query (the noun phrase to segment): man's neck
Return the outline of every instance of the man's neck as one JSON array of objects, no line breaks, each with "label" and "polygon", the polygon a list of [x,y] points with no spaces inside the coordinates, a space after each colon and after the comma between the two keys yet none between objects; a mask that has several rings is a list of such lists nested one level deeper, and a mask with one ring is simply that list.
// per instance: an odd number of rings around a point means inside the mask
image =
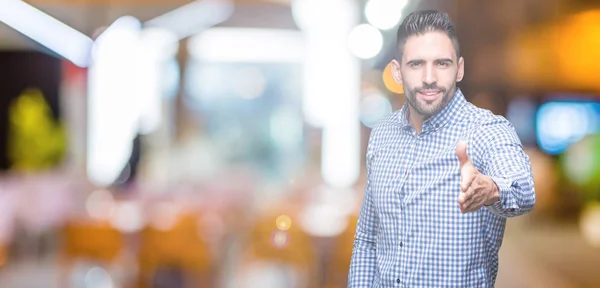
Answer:
[{"label": "man's neck", "polygon": [[[419,134],[422,132],[423,124],[426,120],[435,115],[436,114],[429,116],[424,116],[420,114],[410,105],[408,105],[409,111],[408,119],[408,123],[412,126],[413,126],[417,134]],[[443,110],[448,104],[449,106],[453,99],[454,99],[457,88],[454,88],[452,92],[452,96],[442,109]],[[441,111],[440,111],[436,113],[441,113]]]},{"label": "man's neck", "polygon": [[416,111],[415,111],[413,107],[409,105],[408,122],[415,130],[418,135],[422,132],[422,128],[423,124],[428,118],[420,114]]}]

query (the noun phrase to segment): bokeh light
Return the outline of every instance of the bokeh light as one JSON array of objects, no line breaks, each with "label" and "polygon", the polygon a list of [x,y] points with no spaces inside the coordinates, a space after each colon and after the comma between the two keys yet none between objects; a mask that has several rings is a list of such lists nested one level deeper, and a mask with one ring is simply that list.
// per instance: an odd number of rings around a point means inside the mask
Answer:
[{"label": "bokeh light", "polygon": [[382,49],[383,43],[383,37],[380,31],[376,28],[368,24],[360,24],[353,28],[349,35],[348,45],[351,52],[357,57],[363,59],[369,59],[374,57],[378,55]]},{"label": "bokeh light", "polygon": [[291,218],[287,215],[282,215],[276,218],[276,225],[279,230],[284,231],[289,230],[292,224]]},{"label": "bokeh light", "polygon": [[144,225],[144,220],[141,207],[139,203],[132,201],[122,201],[124,202],[117,203],[115,211],[110,219],[111,225],[116,228],[125,233],[132,233],[140,231]]},{"label": "bokeh light", "polygon": [[360,119],[362,123],[366,126],[371,128],[382,119],[388,115],[392,112],[392,107],[391,103],[387,98],[377,91],[376,93],[372,93],[368,95],[361,101],[360,106]]},{"label": "bokeh light", "polygon": [[540,148],[547,153],[556,155],[561,153],[572,144],[580,140],[586,135],[596,132],[600,132],[600,118],[599,114],[600,108],[600,104],[591,102],[560,102],[556,101],[543,104],[539,109],[537,115],[537,137]]},{"label": "bokeh light", "polygon": [[166,231],[171,229],[176,223],[178,219],[180,212],[180,208],[176,204],[169,202],[161,202],[155,204],[152,210],[149,214],[150,222],[149,224],[154,228],[161,231]]},{"label": "bokeh light", "polygon": [[337,0],[330,0],[326,1],[318,0],[293,0],[290,4],[294,21],[301,30],[310,31],[320,30],[327,32],[348,26],[357,21],[357,5],[353,5],[355,1]]},{"label": "bokeh light", "polygon": [[333,237],[341,234],[346,228],[348,224],[348,219],[344,209],[337,205],[332,203],[317,203],[315,204],[307,205],[302,211],[299,219],[301,228],[310,235],[317,237]]},{"label": "bokeh light", "polygon": [[585,137],[576,143],[570,146],[564,154],[562,158],[562,162],[565,175],[577,188],[583,192],[585,200],[593,200],[600,201],[600,134],[593,134]]},{"label": "bokeh light", "polygon": [[94,267],[87,272],[85,276],[85,287],[92,288],[113,288],[114,286],[113,281],[109,273],[104,269],[100,267]]},{"label": "bokeh light", "polygon": [[402,17],[402,11],[408,2],[408,0],[369,0],[365,7],[365,14],[366,18],[370,24],[379,29],[383,30],[387,30],[392,28],[397,25],[400,21]]},{"label": "bokeh light", "polygon": [[583,238],[585,239],[587,243],[596,248],[600,248],[600,203],[593,202],[586,205],[582,211],[580,218],[580,227]]},{"label": "bokeh light", "polygon": [[[556,31],[553,31],[555,36],[554,49],[556,57],[553,59],[557,65],[552,71],[560,82],[569,83],[573,87],[584,88],[598,88],[597,76],[600,71],[599,65],[590,64],[590,59],[600,59],[600,49],[596,49],[600,46],[600,28],[600,9],[586,11],[573,15],[561,24],[556,26]],[[543,48],[548,51],[548,46]]]},{"label": "bokeh light", "polygon": [[85,204],[86,210],[89,216],[94,219],[99,220],[108,220],[112,215],[115,209],[115,205],[113,196],[109,191],[102,189],[92,192],[88,197]]},{"label": "bokeh light", "polygon": [[286,248],[289,244],[291,239],[290,238],[290,234],[286,231],[277,230],[272,232],[271,237],[271,244],[276,248],[281,249]]}]

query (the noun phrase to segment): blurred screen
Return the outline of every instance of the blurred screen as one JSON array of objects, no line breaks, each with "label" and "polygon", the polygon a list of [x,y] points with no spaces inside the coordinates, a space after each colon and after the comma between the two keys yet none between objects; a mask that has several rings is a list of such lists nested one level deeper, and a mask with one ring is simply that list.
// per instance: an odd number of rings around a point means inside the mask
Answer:
[{"label": "blurred screen", "polygon": [[[584,100],[579,101],[569,100],[554,100],[542,104],[537,111],[536,119],[537,123],[536,132],[539,147],[548,154],[556,155],[562,153],[572,144],[578,141],[587,135],[600,132],[600,101]],[[576,99],[576,97],[570,97],[570,99]]]}]

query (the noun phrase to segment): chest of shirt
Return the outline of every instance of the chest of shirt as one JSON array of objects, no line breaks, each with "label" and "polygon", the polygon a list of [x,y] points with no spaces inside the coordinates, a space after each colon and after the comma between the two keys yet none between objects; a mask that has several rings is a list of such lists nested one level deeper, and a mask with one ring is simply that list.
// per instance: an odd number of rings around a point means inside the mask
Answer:
[{"label": "chest of shirt", "polygon": [[378,212],[392,217],[405,207],[430,205],[436,211],[451,211],[455,210],[459,213],[457,201],[460,191],[460,174],[459,161],[456,155],[456,144],[465,138],[469,143],[467,129],[448,129],[444,131],[418,136],[407,133],[402,133],[388,139],[385,145],[376,151],[371,160],[371,170],[370,174],[371,192],[374,197],[375,207]]}]

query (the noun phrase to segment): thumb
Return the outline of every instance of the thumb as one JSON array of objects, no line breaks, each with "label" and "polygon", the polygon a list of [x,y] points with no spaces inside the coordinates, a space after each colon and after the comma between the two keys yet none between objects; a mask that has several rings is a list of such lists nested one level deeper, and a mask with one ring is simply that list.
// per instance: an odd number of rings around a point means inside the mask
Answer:
[{"label": "thumb", "polygon": [[464,141],[460,141],[456,147],[456,153],[458,158],[460,162],[460,165],[461,167],[470,161],[467,154],[467,143]]}]

